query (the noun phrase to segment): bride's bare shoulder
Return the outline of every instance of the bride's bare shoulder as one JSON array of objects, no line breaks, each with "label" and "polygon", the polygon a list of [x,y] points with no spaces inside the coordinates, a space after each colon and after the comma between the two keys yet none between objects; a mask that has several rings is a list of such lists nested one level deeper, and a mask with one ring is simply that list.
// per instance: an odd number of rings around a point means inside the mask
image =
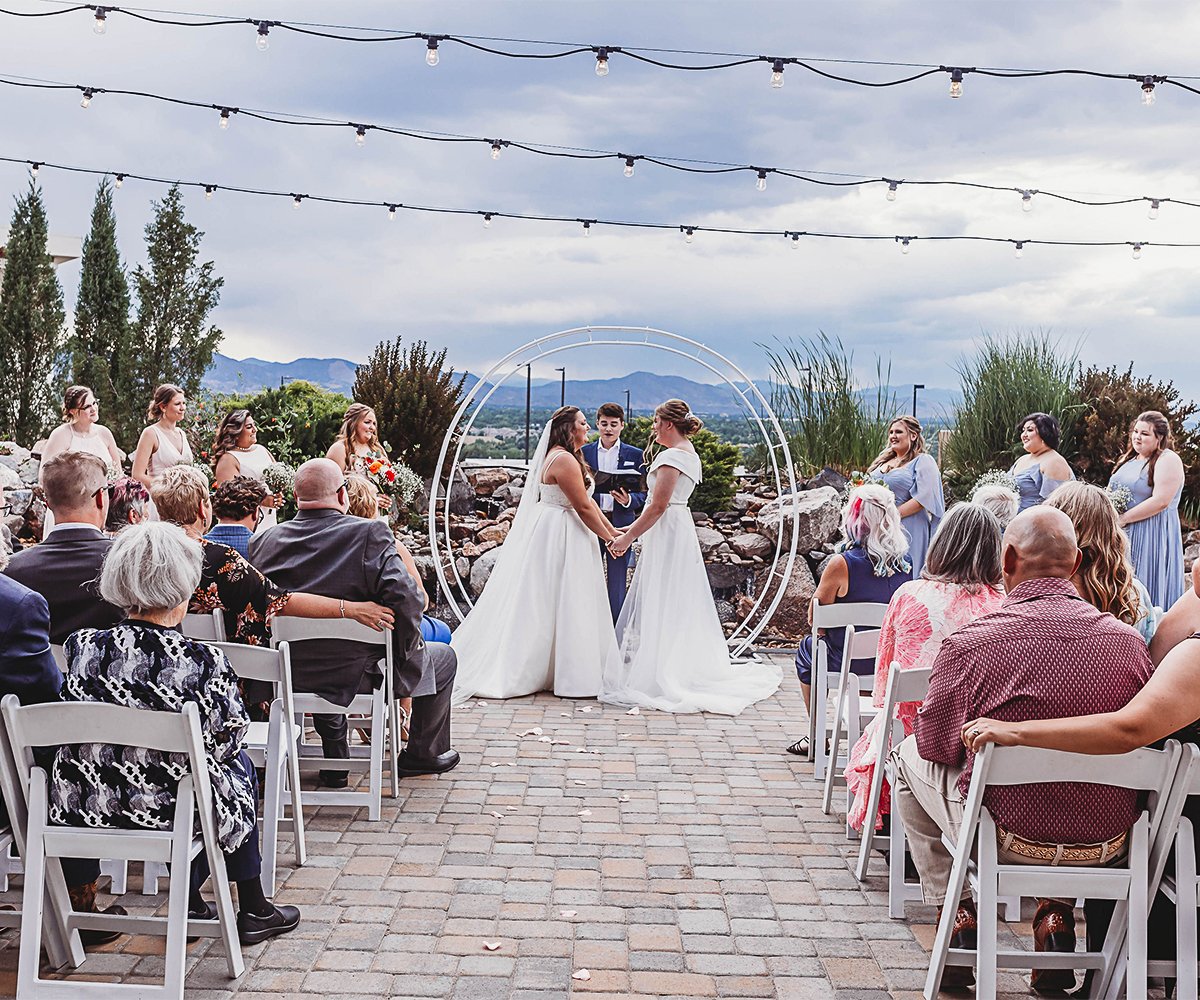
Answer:
[{"label": "bride's bare shoulder", "polygon": [[560,461],[560,456],[572,454],[565,449],[557,446],[548,451],[542,467],[541,479],[543,483],[550,485],[559,484],[564,477],[582,480],[582,474],[577,461]]}]

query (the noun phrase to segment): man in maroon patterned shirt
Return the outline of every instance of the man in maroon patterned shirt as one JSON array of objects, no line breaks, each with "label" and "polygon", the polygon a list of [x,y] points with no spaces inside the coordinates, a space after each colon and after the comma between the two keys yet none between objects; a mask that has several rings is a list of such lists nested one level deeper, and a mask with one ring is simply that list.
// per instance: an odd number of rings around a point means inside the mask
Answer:
[{"label": "man in maroon patterned shirt", "polygon": [[[942,907],[953,860],[941,842],[942,833],[958,836],[974,761],[961,742],[962,725],[981,716],[1011,721],[1060,718],[1115,711],[1125,705],[1148,680],[1153,669],[1143,640],[1136,630],[1081,600],[1070,580],[1081,562],[1072,521],[1060,510],[1039,506],[1019,514],[1004,535],[1003,567],[1007,596],[1001,608],[967,625],[944,641],[932,667],[930,690],[917,716],[914,733],[896,749],[896,806],[904,824],[926,902]],[[1136,818],[1136,793],[1110,787],[1059,782],[991,789],[983,800],[999,828],[1001,864],[1050,863],[1070,847],[1072,865],[1110,863],[1123,855],[1125,835]],[[1073,900],[1040,900],[1034,926],[1037,950],[1074,950]],[[966,889],[956,921],[955,947],[975,947],[975,911]],[[1033,985],[1039,992],[1074,986],[1072,970],[1034,970]],[[970,968],[948,967],[949,987],[974,981]]]}]

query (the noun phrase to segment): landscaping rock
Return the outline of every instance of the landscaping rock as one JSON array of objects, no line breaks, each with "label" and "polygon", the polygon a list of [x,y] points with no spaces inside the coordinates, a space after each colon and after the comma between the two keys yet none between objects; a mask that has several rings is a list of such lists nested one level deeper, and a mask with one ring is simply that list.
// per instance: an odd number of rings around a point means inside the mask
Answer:
[{"label": "landscaping rock", "polygon": [[725,541],[724,534],[714,529],[700,526],[695,529],[702,553],[706,558],[713,554]]},{"label": "landscaping rock", "polygon": [[833,488],[840,493],[845,492],[849,485],[849,479],[830,467],[826,467],[814,476],[802,482],[800,488],[807,491],[827,487]]},{"label": "landscaping rock", "polygon": [[477,538],[483,543],[492,542],[498,544],[502,543],[505,539],[509,530],[509,525],[505,523],[498,523],[481,529],[477,534]]},{"label": "landscaping rock", "polygon": [[458,470],[455,479],[450,488],[449,495],[449,507],[451,515],[468,516],[474,513],[476,492],[474,488],[468,481],[462,471]]},{"label": "landscaping rock", "polygon": [[509,483],[510,477],[508,473],[501,469],[481,469],[467,477],[473,484],[476,496],[492,496],[495,490]]},{"label": "landscaping rock", "polygon": [[21,478],[15,469],[4,465],[0,465],[0,489],[7,491],[14,491],[22,489],[24,485]]},{"label": "landscaping rock", "polygon": [[500,548],[496,547],[483,554],[471,565],[469,583],[471,593],[475,596],[481,594],[493,570],[500,553]]},{"label": "landscaping rock", "polygon": [[734,552],[743,557],[750,558],[756,555],[765,558],[771,555],[775,549],[775,543],[765,535],[754,532],[747,532],[735,535],[729,540],[729,544]]},{"label": "landscaping rock", "polygon": [[499,487],[491,494],[494,500],[500,501],[512,506],[519,504],[523,492],[522,488],[515,486],[510,482]]},{"label": "landscaping rock", "polygon": [[6,493],[6,501],[9,506],[8,516],[22,519],[29,508],[33,498],[32,490],[22,488],[18,488]]},{"label": "landscaping rock", "polygon": [[758,531],[774,542],[782,533],[784,547],[789,547],[793,516],[798,517],[798,551],[804,552],[819,548],[836,536],[840,520],[841,503],[838,492],[831,487],[822,487],[817,489],[786,496],[773,500],[762,508],[757,517]]},{"label": "landscaping rock", "polygon": [[[790,641],[797,642],[811,630],[808,621],[809,608],[816,586],[813,575],[806,561],[798,557],[794,562],[793,569],[785,588],[783,597],[768,624],[772,630],[779,633]],[[758,593],[762,593],[760,584]]]},{"label": "landscaping rock", "polygon": [[714,592],[732,594],[742,590],[748,585],[754,576],[754,571],[752,567],[727,563],[708,563],[705,567],[708,576],[710,587]]}]

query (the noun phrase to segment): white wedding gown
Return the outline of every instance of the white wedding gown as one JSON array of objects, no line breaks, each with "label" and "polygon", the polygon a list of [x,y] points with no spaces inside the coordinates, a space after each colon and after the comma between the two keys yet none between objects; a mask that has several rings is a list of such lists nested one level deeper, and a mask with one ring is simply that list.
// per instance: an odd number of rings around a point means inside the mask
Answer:
[{"label": "white wedding gown", "polygon": [[519,511],[485,588],[462,624],[453,633],[451,644],[459,660],[451,701],[456,704],[474,696],[499,699],[520,697],[548,690],[566,698],[596,698],[604,670],[613,670],[618,657],[597,537],[586,527],[559,486],[541,483],[547,440],[546,433],[530,467]]},{"label": "white wedding gown", "polygon": [[633,579],[616,626],[620,656],[613,669],[605,670],[599,700],[623,706],[640,706],[673,713],[710,712],[735,716],[749,705],[772,695],[782,682],[779,668],[772,663],[732,664],[716,610],[688,501],[701,479],[700,460],[691,448],[668,448],[654,458],[647,479],[652,496],[659,469],[668,465],[681,471],[664,516],[645,533]]}]

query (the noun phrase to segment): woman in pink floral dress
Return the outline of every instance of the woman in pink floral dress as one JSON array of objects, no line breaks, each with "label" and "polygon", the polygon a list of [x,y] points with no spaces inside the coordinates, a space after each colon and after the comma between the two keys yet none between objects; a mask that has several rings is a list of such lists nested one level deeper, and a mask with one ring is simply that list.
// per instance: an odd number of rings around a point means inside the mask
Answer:
[{"label": "woman in pink floral dress", "polygon": [[[993,513],[974,503],[960,503],[949,511],[931,542],[921,579],[903,584],[893,596],[881,628],[873,702],[879,708],[884,703],[889,671],[894,662],[902,669],[930,668],[944,640],[965,624],[998,608],[1003,598],[1001,567],[1001,530]],[[873,745],[879,726],[886,724],[881,713],[869,724],[853,748],[845,775],[853,799],[846,821],[857,830],[863,827],[875,761]],[[903,722],[906,735],[911,735],[920,701],[899,704],[896,717]],[[885,780],[882,790],[877,828],[882,825],[881,817],[890,811],[890,790]]]}]

